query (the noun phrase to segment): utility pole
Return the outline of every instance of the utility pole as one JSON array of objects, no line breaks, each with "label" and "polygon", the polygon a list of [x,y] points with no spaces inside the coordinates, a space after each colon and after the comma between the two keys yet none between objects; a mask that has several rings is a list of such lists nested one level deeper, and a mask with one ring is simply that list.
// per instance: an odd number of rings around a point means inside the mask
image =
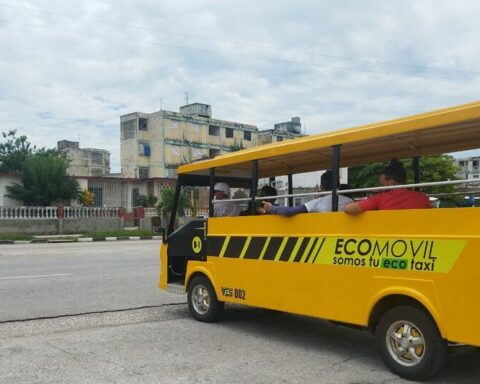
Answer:
[{"label": "utility pole", "polygon": [[186,105],[190,104],[189,103],[189,94],[187,90],[185,93]]}]

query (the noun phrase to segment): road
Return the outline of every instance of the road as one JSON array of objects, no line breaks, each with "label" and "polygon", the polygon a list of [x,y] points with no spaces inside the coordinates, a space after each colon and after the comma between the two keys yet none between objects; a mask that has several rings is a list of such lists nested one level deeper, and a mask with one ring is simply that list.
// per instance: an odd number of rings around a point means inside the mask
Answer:
[{"label": "road", "polygon": [[[10,245],[0,246],[0,383],[287,383],[407,383],[388,372],[377,354],[372,337],[367,333],[336,326],[324,321],[265,310],[228,305],[220,321],[211,325],[194,321],[188,313],[184,297],[163,292],[156,288],[159,241],[130,241],[113,243]],[[480,350],[469,348],[456,348],[451,350],[447,366],[433,383],[477,383],[480,376]]]}]

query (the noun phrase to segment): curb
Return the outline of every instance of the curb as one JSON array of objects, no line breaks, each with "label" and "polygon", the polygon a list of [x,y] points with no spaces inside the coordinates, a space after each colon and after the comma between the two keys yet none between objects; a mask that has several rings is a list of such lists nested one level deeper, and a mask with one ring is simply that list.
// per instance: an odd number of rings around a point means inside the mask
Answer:
[{"label": "curb", "polygon": [[22,240],[0,240],[0,245],[7,244],[25,244],[48,243],[50,244],[55,243],[67,243],[84,242],[115,241],[141,240],[162,240],[162,236],[131,236],[129,237],[110,237],[88,238],[64,239],[54,240],[56,239],[44,239]]}]

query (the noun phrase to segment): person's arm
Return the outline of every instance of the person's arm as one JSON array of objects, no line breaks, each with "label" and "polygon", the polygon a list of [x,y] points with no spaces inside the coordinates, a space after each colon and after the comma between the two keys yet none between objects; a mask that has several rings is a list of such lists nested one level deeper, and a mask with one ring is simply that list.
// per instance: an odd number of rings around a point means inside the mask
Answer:
[{"label": "person's arm", "polygon": [[289,207],[275,206],[268,202],[263,202],[263,208],[265,211],[267,213],[280,215],[288,217],[299,213],[307,213],[308,211],[305,205],[298,206],[294,207]]},{"label": "person's arm", "polygon": [[344,212],[351,215],[356,215],[366,211],[374,210],[378,210],[380,207],[383,194],[379,193],[368,198],[367,199],[354,202],[347,204],[344,208]]},{"label": "person's arm", "polygon": [[358,202],[354,202],[347,204],[344,208],[344,212],[350,215],[356,215],[363,212],[363,211]]}]

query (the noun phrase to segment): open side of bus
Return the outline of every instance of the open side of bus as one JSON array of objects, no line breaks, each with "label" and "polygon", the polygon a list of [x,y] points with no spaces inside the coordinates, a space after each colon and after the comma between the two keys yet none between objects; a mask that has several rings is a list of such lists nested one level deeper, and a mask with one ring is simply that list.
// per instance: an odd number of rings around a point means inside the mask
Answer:
[{"label": "open side of bus", "polygon": [[188,303],[193,316],[201,321],[214,321],[218,315],[224,302],[238,303],[316,317],[367,328],[376,332],[383,358],[393,372],[410,379],[422,379],[437,373],[446,358],[446,341],[480,346],[478,294],[480,290],[480,251],[479,208],[463,208],[367,212],[357,217],[350,217],[342,212],[335,212],[337,207],[338,184],[332,189],[332,213],[302,214],[289,218],[272,215],[254,216],[258,178],[285,175],[289,176],[289,195],[292,196],[292,173],[331,168],[337,177],[341,166],[350,166],[397,157],[412,156],[415,176],[418,183],[418,156],[480,147],[480,102],[455,108],[312,138],[306,138],[223,156],[215,159],[180,167],[176,193],[177,202],[182,186],[193,185],[210,186],[210,212],[213,212],[213,187],[215,182],[225,181],[232,187],[250,188],[250,216],[196,218],[174,232],[175,211],[172,215],[167,237],[161,249],[160,288],[168,289],[175,283],[182,283],[181,291],[188,291]]}]

